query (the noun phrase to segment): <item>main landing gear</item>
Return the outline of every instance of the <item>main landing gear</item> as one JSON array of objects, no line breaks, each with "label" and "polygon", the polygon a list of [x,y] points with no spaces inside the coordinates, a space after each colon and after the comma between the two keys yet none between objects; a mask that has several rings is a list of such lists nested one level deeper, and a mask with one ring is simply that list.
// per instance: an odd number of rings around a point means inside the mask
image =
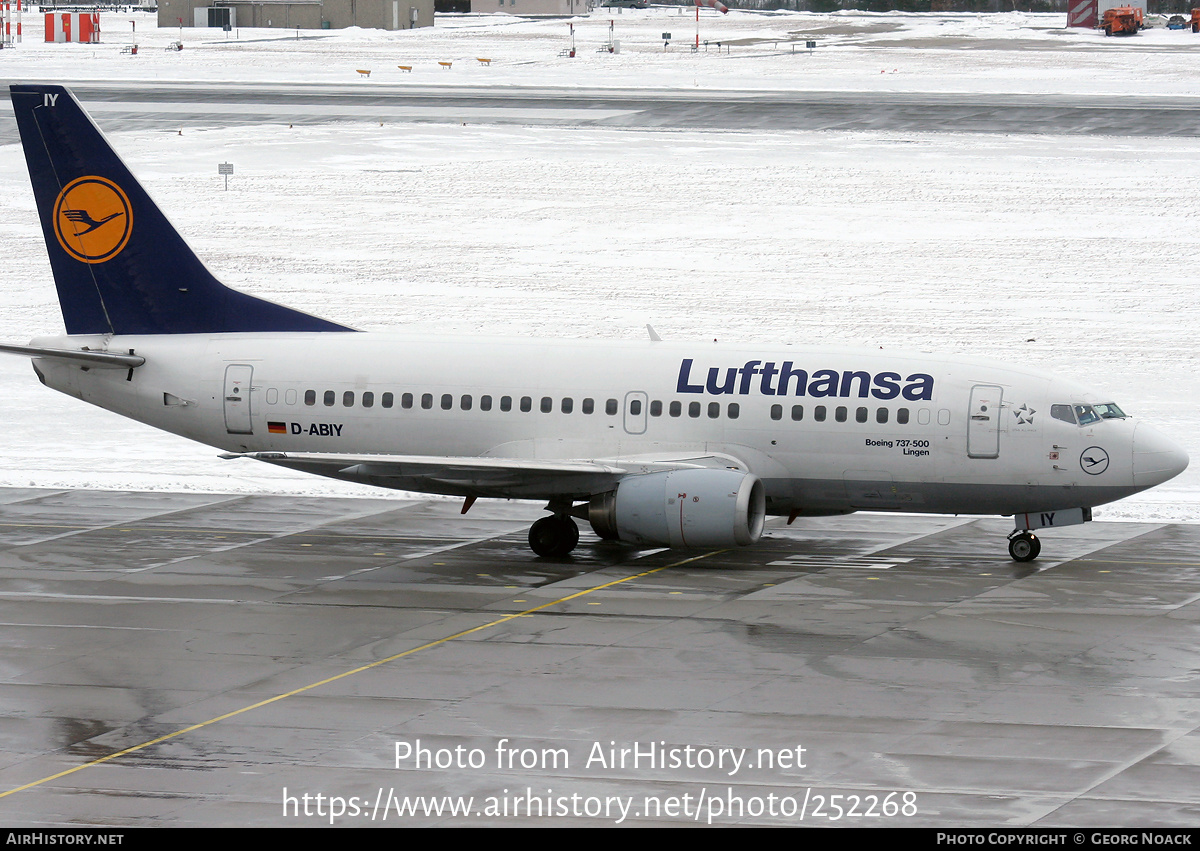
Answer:
[{"label": "main landing gear", "polygon": [[556,514],[538,519],[529,529],[529,546],[540,557],[560,557],[569,554],[579,542],[579,530],[573,518],[564,514]]},{"label": "main landing gear", "polygon": [[1037,558],[1041,549],[1041,542],[1037,537],[1027,530],[1015,530],[1009,536],[1009,543],[1008,547],[1011,558],[1018,562],[1028,562]]}]

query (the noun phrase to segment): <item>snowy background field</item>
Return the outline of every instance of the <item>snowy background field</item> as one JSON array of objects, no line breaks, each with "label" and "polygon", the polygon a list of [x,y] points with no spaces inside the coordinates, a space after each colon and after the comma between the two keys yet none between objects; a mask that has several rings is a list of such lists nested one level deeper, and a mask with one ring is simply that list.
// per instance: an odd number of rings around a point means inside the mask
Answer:
[{"label": "snowy background field", "polygon": [[[436,27],[393,32],[356,29],[326,31],[241,28],[227,36],[219,29],[157,28],[155,14],[102,14],[102,45],[45,45],[41,15],[25,14],[25,41],[12,53],[0,52],[0,77],[57,81],[354,83],[366,89],[383,84],[526,85],[905,92],[1137,94],[1141,95],[1200,94],[1196,59],[1200,37],[1159,26],[1129,38],[1105,38],[1102,31],[1067,29],[1062,14],[924,14],[843,12],[832,14],[700,10],[699,36],[711,46],[691,52],[698,31],[693,7],[661,7],[645,10],[597,10],[585,18],[533,20],[503,15],[438,15]],[[621,53],[597,52],[610,36],[621,42]],[[575,27],[576,58],[558,56],[571,43],[569,24]],[[137,57],[120,52],[135,40],[141,48]],[[182,39],[184,51],[164,50],[169,43]],[[819,45],[811,55],[802,46],[810,39]],[[664,50],[661,34],[671,32],[671,45]],[[371,70],[370,79],[361,78],[357,69]],[[717,41],[727,46],[728,53],[717,53]],[[453,62],[448,72],[437,63]]]},{"label": "snowy background field", "polygon": [[[1044,367],[1094,386],[1175,438],[1200,460],[1197,361],[1200,337],[1194,232],[1200,217],[1200,139],[902,133],[659,131],[366,122],[112,133],[113,143],[212,269],[229,284],[360,328],[601,338],[641,337],[649,321],[663,337],[844,344],[968,353]],[[25,44],[0,53],[1,74],[12,81],[296,81],[361,84],[560,85],[673,88],[1091,94],[1200,94],[1200,36],[1158,29],[1124,40],[1062,28],[1063,16],[704,14],[700,38],[734,40],[730,54],[683,49],[696,32],[692,15],[659,9],[576,18],[577,59],[560,58],[567,21],[530,22],[501,15],[450,17],[432,29],[392,33],[353,30],[298,39],[280,31],[242,30],[227,42],[219,32],[183,30],[184,51],[162,49],[180,30],[156,30],[151,16],[137,16],[138,57],[121,54],[132,16],[105,16],[102,45],[43,45],[39,16],[27,15]],[[214,450],[139,426],[44,389],[21,358],[0,358],[0,485],[357,495],[377,492],[245,462],[220,462]],[[62,328],[20,148],[0,145],[1,338],[17,342]],[[1200,521],[1199,460],[1182,477],[1154,491],[1097,511],[1097,518]],[[790,53],[790,37],[815,37],[822,46],[812,56]],[[621,54],[596,54],[613,19]],[[228,160],[238,169],[226,193],[215,164]]]}]

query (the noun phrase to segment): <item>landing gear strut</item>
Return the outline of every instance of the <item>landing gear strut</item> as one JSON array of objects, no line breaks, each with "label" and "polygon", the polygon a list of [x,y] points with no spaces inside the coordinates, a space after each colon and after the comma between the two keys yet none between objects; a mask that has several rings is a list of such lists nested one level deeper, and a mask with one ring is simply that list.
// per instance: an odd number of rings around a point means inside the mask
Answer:
[{"label": "landing gear strut", "polygon": [[1011,558],[1018,562],[1028,562],[1037,558],[1040,553],[1041,547],[1040,540],[1028,530],[1015,530],[1009,537],[1009,543],[1008,547]]},{"label": "landing gear strut", "polygon": [[575,548],[579,540],[579,531],[575,522],[571,517],[561,514],[556,514],[538,519],[529,530],[529,545],[538,556],[549,557],[559,557],[567,555]]}]

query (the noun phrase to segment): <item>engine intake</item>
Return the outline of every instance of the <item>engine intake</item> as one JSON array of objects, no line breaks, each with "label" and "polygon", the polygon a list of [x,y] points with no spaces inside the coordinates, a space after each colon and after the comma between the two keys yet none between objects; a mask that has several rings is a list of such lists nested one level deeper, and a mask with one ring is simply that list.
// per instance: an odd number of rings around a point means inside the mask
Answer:
[{"label": "engine intake", "polygon": [[765,487],[757,476],[733,470],[694,469],[632,476],[622,479],[615,490],[594,496],[587,507],[587,519],[600,537],[634,543],[674,547],[708,547],[745,546],[756,542],[761,536],[765,519]]}]

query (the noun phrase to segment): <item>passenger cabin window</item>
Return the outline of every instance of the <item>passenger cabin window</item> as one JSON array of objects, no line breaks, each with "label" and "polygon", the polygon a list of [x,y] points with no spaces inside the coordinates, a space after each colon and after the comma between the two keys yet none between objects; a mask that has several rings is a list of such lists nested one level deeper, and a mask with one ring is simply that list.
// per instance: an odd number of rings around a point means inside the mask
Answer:
[{"label": "passenger cabin window", "polygon": [[563,414],[570,414],[573,410],[573,400],[569,397],[564,397],[562,400],[560,409]]},{"label": "passenger cabin window", "polygon": [[553,409],[553,398],[546,396],[548,397],[542,397],[540,401],[540,409],[542,413],[550,413]]},{"label": "passenger cabin window", "polygon": [[[383,408],[389,409],[393,407],[394,397],[392,392],[384,392],[381,397],[381,404]],[[411,394],[408,394],[409,399],[409,403],[408,407],[411,407]]]},{"label": "passenger cabin window", "polygon": [[671,401],[669,407],[669,415],[672,417],[680,417],[682,414],[682,403],[678,401]]},{"label": "passenger cabin window", "polygon": [[775,404],[770,407],[770,418],[777,421],[782,419],[783,411],[782,405]]},{"label": "passenger cabin window", "polygon": [[846,406],[838,406],[835,410],[835,420],[840,423],[846,422],[848,413]]},{"label": "passenger cabin window", "polygon": [[520,398],[520,411],[525,413],[532,411],[532,401],[531,397],[525,396]]},{"label": "passenger cabin window", "polygon": [[701,402],[689,402],[688,415],[692,418],[698,418],[701,413]]},{"label": "passenger cabin window", "polygon": [[889,414],[888,409],[882,407],[877,409],[876,416],[876,422],[880,424],[884,424],[888,422]]},{"label": "passenger cabin window", "polygon": [[328,390],[323,393],[323,401],[325,406],[333,406],[336,402],[336,391]]},{"label": "passenger cabin window", "polygon": [[793,405],[791,409],[791,417],[792,421],[802,421],[804,410],[802,405]]},{"label": "passenger cabin window", "polygon": [[634,399],[629,401],[629,413],[633,416],[639,416],[642,411],[642,402],[638,399]]},{"label": "passenger cabin window", "polygon": [[818,422],[823,422],[826,420],[827,410],[824,405],[814,407],[814,419]]},{"label": "passenger cabin window", "polygon": [[618,411],[618,401],[615,399],[607,399],[605,407],[605,413],[608,415],[616,415]]},{"label": "passenger cabin window", "polygon": [[450,410],[453,406],[453,398],[451,394],[444,394],[441,396],[440,405],[441,409],[446,410]]},{"label": "passenger cabin window", "polygon": [[716,402],[710,402],[708,405],[708,417],[712,419],[718,418],[720,414],[720,403]]},{"label": "passenger cabin window", "polygon": [[861,423],[866,423],[868,419],[868,407],[856,407],[856,422]]},{"label": "passenger cabin window", "polygon": [[585,398],[582,402],[582,413],[586,415],[590,415],[594,413],[594,399],[590,398]]},{"label": "passenger cabin window", "polygon": [[370,391],[366,391],[362,393],[361,401],[364,408],[371,408],[374,404],[374,393]]},{"label": "passenger cabin window", "polygon": [[729,403],[727,410],[727,414],[730,419],[737,419],[740,415],[740,405],[737,403]]},{"label": "passenger cabin window", "polygon": [[460,397],[460,406],[462,410],[467,411],[471,410],[473,405],[473,400],[472,396],[468,394],[465,394]]},{"label": "passenger cabin window", "polygon": [[492,407],[492,397],[489,395],[484,395],[480,397],[479,404],[480,411],[490,411]]},{"label": "passenger cabin window", "polygon": [[305,390],[304,401],[305,405],[312,406],[316,404],[316,394],[314,390]]},{"label": "passenger cabin window", "polygon": [[509,412],[512,408],[512,398],[509,396],[502,396],[500,400],[500,410],[503,412]]},{"label": "passenger cabin window", "polygon": [[896,422],[900,424],[907,424],[909,421],[909,409],[905,408],[899,408],[897,411]]},{"label": "passenger cabin window", "polygon": [[353,391],[345,391],[343,394],[343,407],[353,407],[354,405],[355,395]]},{"label": "passenger cabin window", "polygon": [[649,410],[650,415],[654,417],[660,417],[663,412],[663,403],[659,400],[650,401]]},{"label": "passenger cabin window", "polygon": [[421,396],[421,408],[427,410],[433,408],[433,398],[432,394],[426,393]]}]

